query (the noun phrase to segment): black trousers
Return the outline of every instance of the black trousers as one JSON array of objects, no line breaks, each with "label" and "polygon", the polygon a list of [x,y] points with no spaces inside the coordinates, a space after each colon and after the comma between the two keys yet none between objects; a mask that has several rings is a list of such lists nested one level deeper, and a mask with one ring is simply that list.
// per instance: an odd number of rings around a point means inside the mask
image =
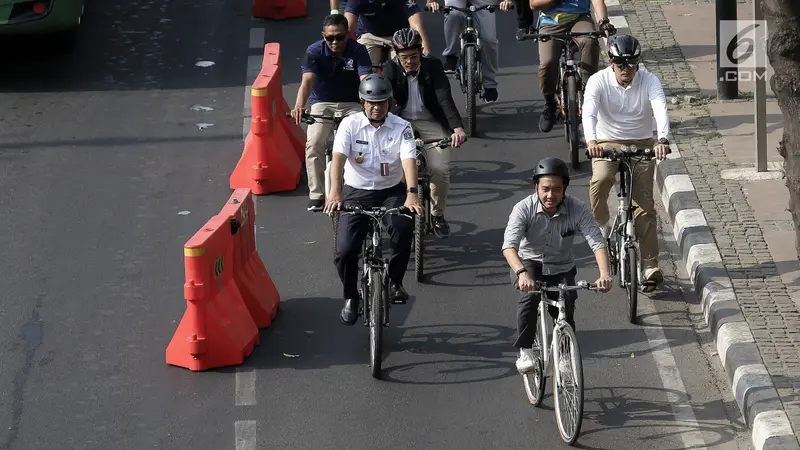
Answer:
[{"label": "black trousers", "polygon": [[529,0],[514,0],[514,6],[516,11],[517,17],[518,28],[528,28],[535,25],[534,18],[533,10],[530,8],[530,4]]},{"label": "black trousers", "polygon": [[[537,322],[540,294],[522,292],[518,304],[518,336],[514,344],[514,348],[531,348],[535,340],[537,329]],[[566,283],[570,285],[574,285],[577,272],[576,268],[562,274],[542,275],[542,265],[539,261],[523,260],[523,264],[535,280],[544,282],[548,284]],[[575,329],[574,316],[575,301],[577,296],[577,291],[569,291],[567,295],[565,314],[567,322]],[[558,307],[548,306],[549,315],[554,319],[558,317]],[[547,292],[547,297],[552,300],[558,300],[558,292]],[[514,272],[510,271],[514,287],[516,288],[517,277]]]},{"label": "black trousers", "polygon": [[[343,288],[343,294],[346,299],[358,299],[358,260],[371,218],[358,215],[340,215],[337,246],[334,260]],[[390,237],[388,274],[391,281],[402,284],[410,257],[413,234],[413,221],[405,217],[393,215],[383,218],[389,225],[387,229]],[[344,204],[351,205],[357,204],[366,208],[381,206],[392,208],[404,205],[407,196],[405,184],[401,183],[391,188],[380,190],[362,190],[345,185],[343,189]]]}]

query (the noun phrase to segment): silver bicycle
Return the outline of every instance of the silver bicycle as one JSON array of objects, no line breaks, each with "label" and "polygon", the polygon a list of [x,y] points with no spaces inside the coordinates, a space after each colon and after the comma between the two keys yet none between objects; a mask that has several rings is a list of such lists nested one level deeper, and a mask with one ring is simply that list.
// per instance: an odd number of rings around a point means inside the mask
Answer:
[{"label": "silver bicycle", "polygon": [[[562,283],[555,285],[547,285],[536,281],[536,290],[532,292],[540,295],[536,340],[532,348],[536,364],[534,370],[523,374],[523,385],[529,401],[533,406],[539,406],[543,398],[546,380],[546,373],[552,370],[554,407],[559,433],[562,440],[568,444],[574,444],[581,429],[584,399],[582,361],[575,331],[566,321],[566,296],[568,292],[578,290],[605,291],[582,279],[573,286]],[[548,306],[558,307],[558,314],[550,333]],[[544,292],[557,292],[559,296],[558,300],[551,300],[545,296]]]}]

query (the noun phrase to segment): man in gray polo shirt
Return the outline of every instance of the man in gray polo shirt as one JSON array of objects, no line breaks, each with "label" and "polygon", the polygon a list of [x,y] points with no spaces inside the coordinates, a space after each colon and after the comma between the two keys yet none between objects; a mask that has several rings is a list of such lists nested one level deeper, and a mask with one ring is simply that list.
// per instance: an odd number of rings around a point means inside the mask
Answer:
[{"label": "man in gray polo shirt", "polygon": [[[611,272],[605,241],[589,207],[581,200],[565,193],[570,181],[569,170],[565,162],[557,158],[549,157],[543,159],[536,165],[533,176],[536,192],[517,203],[511,212],[505,232],[502,251],[511,269],[511,276],[515,287],[522,292],[518,307],[518,337],[513,346],[521,350],[516,365],[519,373],[527,373],[535,367],[535,360],[531,350],[536,334],[539,296],[530,292],[535,289],[534,280],[551,284],[564,282],[570,285],[575,285],[576,268],[572,248],[576,231],[582,234],[594,253],[600,272],[596,285],[607,290],[612,286]],[[577,294],[573,291],[568,293],[566,305],[566,321],[574,328],[574,306]],[[549,313],[554,319],[559,311],[554,307],[548,307]],[[548,297],[557,301],[558,293],[548,292]]]}]

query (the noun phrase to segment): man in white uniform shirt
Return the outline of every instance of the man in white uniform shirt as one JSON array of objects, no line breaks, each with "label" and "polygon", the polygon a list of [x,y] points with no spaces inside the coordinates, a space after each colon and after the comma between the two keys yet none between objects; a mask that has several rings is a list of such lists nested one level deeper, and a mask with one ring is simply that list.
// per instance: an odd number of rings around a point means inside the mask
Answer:
[{"label": "man in white uniform shirt", "polygon": [[[608,54],[610,58],[610,66],[590,76],[585,89],[583,109],[583,127],[590,157],[602,157],[604,149],[619,151],[620,145],[634,145],[640,148],[653,148],[656,158],[664,159],[668,151],[669,122],[667,105],[661,82],[656,75],[638,66],[641,50],[639,42],[631,35],[616,35],[608,39]],[[664,280],[658,265],[658,252],[657,229],[653,188],[655,161],[638,161],[634,166],[633,177],[632,199],[638,206],[635,213],[635,228],[640,240],[641,258],[646,292],[654,289],[655,285]],[[620,163],[601,159],[593,159],[590,186],[590,203],[593,214],[607,239],[609,235],[609,212],[607,200]],[[653,139],[652,122],[654,116],[657,124],[658,145]]]},{"label": "man in white uniform shirt", "polygon": [[[423,213],[417,195],[416,147],[410,122],[388,112],[392,91],[391,83],[382,75],[370,74],[360,82],[359,95],[365,113],[347,116],[341,123],[334,141],[331,169],[331,192],[325,207],[326,213],[338,210],[344,202],[368,208],[379,206],[390,208],[404,206],[419,214]],[[356,215],[343,215],[339,222],[337,247],[334,262],[343,285],[344,303],[340,318],[345,325],[353,325],[358,317],[359,296],[358,291],[358,257],[366,234],[369,218]],[[402,284],[410,256],[414,222],[403,216],[388,216],[390,241],[388,272],[390,283],[390,301],[401,304],[407,302],[408,296]],[[403,182],[404,173],[408,188]],[[342,189],[342,175],[345,183]]]}]

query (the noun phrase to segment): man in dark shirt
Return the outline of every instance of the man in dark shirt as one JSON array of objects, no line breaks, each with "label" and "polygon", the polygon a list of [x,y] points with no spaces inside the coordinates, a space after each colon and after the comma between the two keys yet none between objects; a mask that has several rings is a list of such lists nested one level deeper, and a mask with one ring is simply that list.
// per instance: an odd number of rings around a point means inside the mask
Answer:
[{"label": "man in dark shirt", "polygon": [[[310,106],[310,114],[331,116],[337,111],[342,111],[346,115],[362,110],[358,95],[359,82],[372,71],[367,49],[361,44],[349,39],[348,24],[343,15],[328,15],[324,20],[322,33],[323,39],[310,45],[307,50],[301,67],[303,73],[301,85],[298,91],[295,106],[291,113],[296,123],[299,124],[302,114]],[[306,165],[309,190],[309,210],[323,206],[326,193],[324,176],[325,162],[324,152],[326,143],[333,132],[333,123],[323,120],[307,126]]]},{"label": "man in dark shirt", "polygon": [[379,68],[389,57],[393,57],[391,50],[391,39],[395,32],[401,29],[409,27],[419,32],[422,39],[423,51],[427,53],[431,48],[423,27],[420,9],[415,0],[348,0],[345,13],[351,30],[355,27],[355,32],[358,42],[366,46],[373,66]]}]

